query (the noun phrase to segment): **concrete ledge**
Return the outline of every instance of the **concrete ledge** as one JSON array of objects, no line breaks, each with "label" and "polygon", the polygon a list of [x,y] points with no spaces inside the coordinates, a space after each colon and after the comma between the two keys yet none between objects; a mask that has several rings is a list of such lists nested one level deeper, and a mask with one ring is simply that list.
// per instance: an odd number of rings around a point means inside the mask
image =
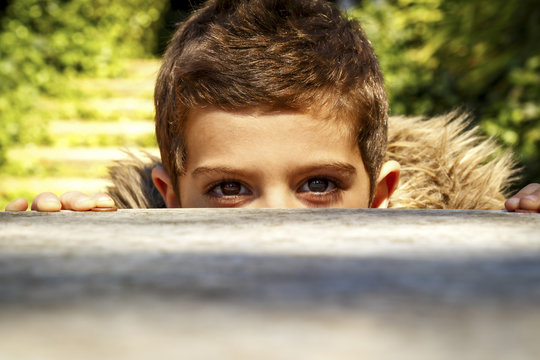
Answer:
[{"label": "concrete ledge", "polygon": [[340,358],[429,359],[533,359],[540,358],[540,215],[482,211],[390,210],[286,210],[166,209],[162,210],[125,210],[114,213],[0,213],[0,359],[180,358],[335,359]]}]

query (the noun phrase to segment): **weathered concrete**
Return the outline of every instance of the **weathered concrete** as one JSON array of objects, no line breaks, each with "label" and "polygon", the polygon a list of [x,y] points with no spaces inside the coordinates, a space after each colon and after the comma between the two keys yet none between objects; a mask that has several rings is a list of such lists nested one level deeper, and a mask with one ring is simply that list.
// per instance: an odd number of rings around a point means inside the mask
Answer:
[{"label": "weathered concrete", "polygon": [[515,214],[480,211],[341,210],[215,210],[138,210],[109,213],[0,213],[0,359],[140,359],[144,358],[349,359],[369,358],[388,359],[540,359],[540,214]]}]

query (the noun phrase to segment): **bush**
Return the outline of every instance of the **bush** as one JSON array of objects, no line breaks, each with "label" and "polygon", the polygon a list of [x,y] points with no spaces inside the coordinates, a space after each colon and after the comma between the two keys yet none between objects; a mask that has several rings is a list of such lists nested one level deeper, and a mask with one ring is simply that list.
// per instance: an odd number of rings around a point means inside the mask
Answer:
[{"label": "bush", "polygon": [[36,100],[41,94],[54,95],[61,94],[65,89],[63,82],[66,75],[86,73],[99,76],[116,75],[119,70],[119,59],[130,57],[151,57],[158,45],[156,35],[162,19],[162,15],[169,3],[164,0],[126,0],[122,1],[90,0],[13,0],[5,10],[0,21],[0,101],[0,166],[5,160],[5,151],[8,146],[18,143],[46,141],[44,120],[36,116]]},{"label": "bush", "polygon": [[517,2],[497,0],[387,0],[383,1],[363,1],[360,7],[353,8],[350,14],[360,20],[380,59],[390,100],[391,110],[394,114],[423,115],[433,115],[461,107],[473,112],[486,133],[499,139],[501,143],[516,150],[522,163],[526,165],[526,181],[540,180],[540,103],[540,42],[540,10],[536,0],[524,0]]}]

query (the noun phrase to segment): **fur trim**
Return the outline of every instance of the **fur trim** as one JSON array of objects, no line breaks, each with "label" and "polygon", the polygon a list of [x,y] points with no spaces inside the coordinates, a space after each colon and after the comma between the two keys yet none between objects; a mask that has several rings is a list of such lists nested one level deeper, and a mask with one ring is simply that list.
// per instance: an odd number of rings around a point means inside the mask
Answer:
[{"label": "fur trim", "polygon": [[[390,208],[450,209],[502,209],[505,195],[512,181],[516,180],[516,172],[511,155],[507,152],[502,152],[493,139],[485,139],[480,136],[477,127],[467,129],[469,122],[468,114],[453,112],[445,115],[428,119],[420,117],[391,117],[389,121],[389,142],[386,160],[395,160],[401,164],[400,184],[388,203]],[[129,160],[118,161],[108,170],[113,185],[107,188],[107,192],[115,201],[119,208],[161,208],[166,207],[151,178],[151,171],[156,166],[161,166],[159,159],[146,153],[148,161],[143,161],[131,154]]]},{"label": "fur trim", "polygon": [[117,161],[113,165],[108,168],[109,177],[113,185],[107,187],[106,192],[115,202],[117,207],[122,209],[131,208],[166,208],[165,203],[159,192],[152,182],[152,169],[156,166],[161,166],[160,159],[147,153],[144,153],[147,159],[144,161],[128,151],[129,159]]},{"label": "fur trim", "polygon": [[451,209],[502,209],[506,194],[511,183],[516,180],[515,162],[509,152],[502,152],[493,139],[486,139],[480,136],[477,127],[467,129],[470,123],[469,115],[455,111],[448,114],[428,119],[420,117],[392,117],[389,123],[389,142],[386,159],[393,159],[401,164],[401,176],[400,185],[390,199],[389,208]]}]

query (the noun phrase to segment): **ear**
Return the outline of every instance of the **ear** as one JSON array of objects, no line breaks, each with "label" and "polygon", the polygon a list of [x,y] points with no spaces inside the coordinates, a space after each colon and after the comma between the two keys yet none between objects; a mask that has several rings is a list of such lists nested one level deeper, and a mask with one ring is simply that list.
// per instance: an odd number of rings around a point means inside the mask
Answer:
[{"label": "ear", "polygon": [[382,165],[375,189],[375,192],[371,206],[373,208],[387,208],[390,197],[397,187],[399,182],[400,170],[400,164],[393,160],[390,160]]},{"label": "ear", "polygon": [[162,166],[156,166],[152,171],[152,179],[155,186],[160,193],[168,209],[169,208],[176,208],[180,207],[175,193],[170,178],[165,170]]}]

